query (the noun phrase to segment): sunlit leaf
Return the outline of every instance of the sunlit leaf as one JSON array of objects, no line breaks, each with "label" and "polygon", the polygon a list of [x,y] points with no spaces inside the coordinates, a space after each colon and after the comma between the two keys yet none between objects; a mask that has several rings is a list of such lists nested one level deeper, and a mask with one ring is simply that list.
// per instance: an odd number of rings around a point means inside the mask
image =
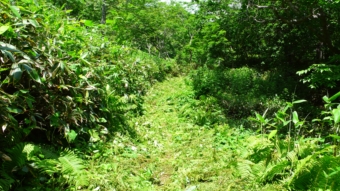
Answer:
[{"label": "sunlit leaf", "polygon": [[323,98],[322,98],[326,103],[330,103],[331,102],[327,96],[323,96]]},{"label": "sunlit leaf", "polygon": [[4,33],[8,30],[10,26],[0,26],[0,35]]},{"label": "sunlit leaf", "polygon": [[99,118],[98,121],[100,123],[106,123],[108,121],[104,118]]},{"label": "sunlit leaf", "polygon": [[2,126],[2,132],[6,132],[5,131],[7,127],[7,123],[3,125]]},{"label": "sunlit leaf", "polygon": [[39,76],[37,71],[36,70],[31,68],[31,67],[26,64],[22,64],[23,68],[27,71],[30,77],[35,81],[39,83],[41,83],[41,81],[40,76]]},{"label": "sunlit leaf", "polygon": [[334,121],[335,125],[336,124],[340,122],[340,108],[336,108],[338,109],[333,109],[332,112],[333,117]]},{"label": "sunlit leaf", "polygon": [[71,131],[67,133],[67,139],[69,143],[73,142],[76,138],[78,134],[73,130],[71,130]]},{"label": "sunlit leaf", "polygon": [[293,113],[293,120],[292,120],[294,124],[297,124],[299,121],[298,114],[295,110]]},{"label": "sunlit leaf", "polygon": [[93,22],[90,20],[84,20],[84,25],[88,27],[90,27],[94,26]]},{"label": "sunlit leaf", "polygon": [[308,102],[305,100],[296,100],[298,101],[294,101],[291,103],[295,104],[299,103]]},{"label": "sunlit leaf", "polygon": [[270,139],[276,135],[277,134],[277,130],[272,130],[268,136],[268,139]]},{"label": "sunlit leaf", "polygon": [[21,18],[20,11],[19,7],[15,6],[10,6],[11,11],[12,11],[17,18]]},{"label": "sunlit leaf", "polygon": [[14,82],[18,82],[21,78],[23,72],[22,70],[17,63],[13,63],[15,64],[12,64],[12,68],[10,72],[10,76],[11,76]]},{"label": "sunlit leaf", "polygon": [[28,19],[29,23],[33,25],[35,27],[39,27],[39,24],[36,20],[32,19]]},{"label": "sunlit leaf", "polygon": [[330,98],[329,97],[329,101],[333,101],[340,96],[340,92],[337,93]]},{"label": "sunlit leaf", "polygon": [[5,50],[14,52],[18,52],[23,53],[23,52],[19,50],[14,46],[10,44],[2,42],[0,42],[0,50]]},{"label": "sunlit leaf", "polygon": [[7,56],[12,62],[15,62],[15,59],[12,53],[6,50],[2,50],[0,51],[4,53],[3,54]]},{"label": "sunlit leaf", "polygon": [[0,72],[6,71],[10,69],[8,68],[0,68]]}]

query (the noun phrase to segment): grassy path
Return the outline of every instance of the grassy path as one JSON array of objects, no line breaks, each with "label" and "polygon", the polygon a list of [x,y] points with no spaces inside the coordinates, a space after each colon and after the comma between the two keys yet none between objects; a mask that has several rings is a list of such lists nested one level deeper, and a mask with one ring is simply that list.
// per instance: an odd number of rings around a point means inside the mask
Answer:
[{"label": "grassy path", "polygon": [[[191,87],[186,84],[184,77],[178,77],[156,84],[148,93],[145,98],[145,115],[131,120],[131,125],[137,130],[137,138],[132,139],[124,135],[117,135],[110,145],[106,145],[107,154],[98,160],[92,162],[92,170],[98,173],[93,179],[93,184],[102,190],[131,190],[135,191],[170,190],[182,190],[186,191],[203,190],[215,191],[238,190],[274,190],[269,188],[257,188],[245,179],[241,179],[236,169],[236,160],[246,154],[242,146],[249,135],[248,132],[230,128],[226,125],[215,125],[212,129],[207,124],[199,126],[202,120],[206,120],[202,114],[207,114],[207,105],[195,100]],[[214,112],[218,117],[218,110]]]}]

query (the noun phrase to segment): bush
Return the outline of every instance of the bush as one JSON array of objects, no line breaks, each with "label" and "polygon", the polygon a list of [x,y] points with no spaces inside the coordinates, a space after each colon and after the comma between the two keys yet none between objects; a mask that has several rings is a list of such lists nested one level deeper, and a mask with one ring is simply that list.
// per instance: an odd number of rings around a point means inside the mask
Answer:
[{"label": "bush", "polygon": [[277,84],[282,84],[279,77],[276,77],[275,73],[266,72],[261,74],[254,69],[246,67],[220,70],[220,68],[214,69],[210,69],[206,67],[203,67],[192,73],[191,77],[193,81],[193,86],[197,97],[204,95],[213,96],[217,99],[220,105],[224,110],[225,114],[229,117],[234,118],[246,118],[256,111],[261,113],[268,109],[271,114],[279,108],[284,102],[281,97],[276,95],[286,91],[284,86]]},{"label": "bush", "polygon": [[[93,24],[91,20],[84,22],[85,26],[81,26],[79,22],[67,16],[67,11],[63,11],[44,1],[37,0],[34,4],[27,1],[16,1],[16,6],[12,6],[9,1],[0,1],[0,11],[4,14],[0,19],[0,23],[8,23],[4,25],[0,24],[0,53],[1,61],[0,80],[0,105],[2,109],[0,113],[0,125],[2,129],[0,133],[0,158],[10,153],[12,148],[17,148],[23,142],[30,142],[48,144],[57,147],[68,147],[77,146],[86,149],[89,142],[103,142],[108,135],[112,135],[113,131],[133,132],[126,122],[127,118],[142,112],[143,95],[150,86],[157,81],[163,79],[176,67],[172,60],[162,62],[159,58],[151,56],[138,50],[115,44],[109,37],[103,37],[101,33],[105,26]],[[13,173],[13,168],[7,168],[5,163],[0,163],[0,183],[7,180],[12,180],[5,186],[12,188],[15,184],[20,185],[21,175]],[[17,167],[27,166],[28,160],[27,156],[23,155]],[[10,158],[16,158],[23,153],[19,148]],[[4,148],[10,149],[6,152]],[[33,168],[32,173],[36,173]]]}]

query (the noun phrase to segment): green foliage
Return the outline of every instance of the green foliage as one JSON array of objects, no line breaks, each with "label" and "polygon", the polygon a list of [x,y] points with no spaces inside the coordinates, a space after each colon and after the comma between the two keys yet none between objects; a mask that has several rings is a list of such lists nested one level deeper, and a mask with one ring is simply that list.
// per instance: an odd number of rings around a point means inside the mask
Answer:
[{"label": "green foliage", "polygon": [[335,88],[337,87],[337,83],[339,80],[338,75],[339,77],[340,71],[339,66],[335,65],[323,64],[312,64],[308,69],[299,71],[296,73],[299,75],[306,75],[301,81],[310,85],[308,86],[313,89],[326,87],[327,88]]},{"label": "green foliage", "polygon": [[[260,73],[276,73],[275,78],[281,78],[281,83],[268,83],[266,87],[275,86],[285,86],[290,94],[294,93],[300,97],[307,99],[320,107],[321,103],[317,98],[326,93],[329,89],[338,87],[338,82],[339,42],[339,8],[336,3],[323,1],[293,2],[285,0],[253,2],[249,0],[241,1],[227,0],[221,1],[210,0],[206,1],[197,1],[200,8],[197,12],[195,22],[196,32],[193,38],[185,47],[179,56],[190,63],[195,63],[197,67],[207,65],[210,69],[216,67],[220,70],[229,70],[229,68],[238,68],[247,67],[256,69]],[[309,90],[307,86],[323,89],[321,91]],[[302,79],[295,75],[297,71],[299,75],[305,74]],[[281,97],[282,91],[273,91]],[[296,84],[299,91],[294,91]],[[300,80],[307,85],[299,84]],[[316,10],[312,14],[309,10]]]},{"label": "green foliage", "polygon": [[[81,186],[86,186],[89,184],[87,171],[85,170],[84,161],[78,157],[75,153],[69,150],[60,151],[56,150],[49,146],[40,146],[29,144],[19,143],[12,148],[5,151],[2,155],[3,160],[1,164],[0,186],[3,190],[18,189],[27,189],[33,186],[40,190],[45,186],[49,188],[60,188],[64,185],[71,187],[77,188]],[[21,182],[24,177],[27,181]]]},{"label": "green foliage", "polygon": [[76,156],[72,151],[66,150],[61,152],[59,157],[55,158],[50,158],[46,157],[41,160],[34,161],[36,162],[36,167],[42,172],[47,174],[46,180],[48,180],[47,184],[56,184],[62,186],[62,184],[69,184],[69,187],[73,187],[76,188],[90,185],[89,184],[89,176],[86,170],[85,171],[84,161]]},{"label": "green foliage", "polygon": [[[338,136],[334,135],[338,133],[337,128],[337,108],[331,109],[339,104],[332,103],[340,94],[336,94],[330,98],[326,97],[324,99],[326,102],[325,108],[328,110],[321,112],[327,116],[322,120],[332,123],[335,131],[333,135],[329,136],[333,138],[333,145],[325,144],[325,138],[306,138],[297,136],[306,127],[305,122],[300,120],[297,112],[293,110],[294,104],[305,102],[305,100],[300,100],[292,102],[288,102],[286,107],[275,114],[275,118],[269,119],[256,113],[256,118],[251,119],[259,123],[261,130],[261,134],[257,137],[253,137],[249,140],[248,155],[245,159],[239,162],[236,167],[237,167],[241,177],[246,178],[250,178],[254,181],[261,183],[267,183],[279,180],[286,185],[288,189],[305,190],[311,189],[336,190],[340,182],[332,176],[338,173],[339,160],[337,148],[338,148]],[[286,131],[281,131],[285,128],[289,129]],[[272,131],[268,134],[264,131]],[[313,119],[316,122],[321,120]]]},{"label": "green foliage", "polygon": [[253,69],[245,67],[232,69],[221,70],[220,68],[210,69],[205,66],[190,74],[193,80],[193,86],[197,97],[206,96],[206,95],[215,97],[220,106],[224,109],[225,114],[230,117],[241,118],[247,118],[254,110],[262,113],[269,108],[270,116],[276,110],[280,108],[283,101],[280,97],[276,96],[274,92],[281,93],[284,89],[284,87],[278,85],[281,79],[270,73],[264,73],[262,74]]},{"label": "green foliage", "polygon": [[142,3],[138,1],[121,5],[119,9],[113,9],[109,11],[108,17],[110,26],[116,35],[115,39],[119,44],[123,44],[135,47],[150,54],[164,58],[174,58],[178,52],[182,49],[184,45],[188,43],[193,29],[192,24],[188,19],[192,16],[179,4],[173,2],[170,6],[163,2],[151,1]]},{"label": "green foliage", "polygon": [[253,137],[250,141],[251,146],[247,149],[251,149],[248,156],[245,160],[241,161],[237,164],[238,171],[243,178],[250,178],[257,182],[265,184],[279,180],[285,184],[288,188],[300,190],[316,189],[335,190],[340,181],[332,177],[327,174],[337,173],[337,167],[339,164],[339,157],[332,156],[331,147],[322,147],[314,145],[321,140],[319,139],[306,139],[302,138],[294,143],[295,147],[291,150],[289,150],[289,143],[285,141],[280,141],[278,140],[272,141],[265,139]]},{"label": "green foliage", "polygon": [[[82,161],[70,151],[64,151],[58,157],[34,158],[28,158],[22,153],[23,142],[32,142],[42,144],[48,144],[58,147],[75,147],[86,150],[89,143],[98,142],[103,142],[116,131],[134,134],[134,130],[126,123],[126,119],[142,113],[143,96],[151,85],[158,81],[162,80],[177,67],[173,60],[163,60],[156,56],[152,56],[137,49],[117,44],[108,36],[103,36],[102,33],[106,34],[108,26],[98,25],[88,19],[79,21],[68,16],[69,11],[63,11],[49,3],[44,1],[18,1],[13,5],[6,1],[1,1],[0,11],[2,15],[0,19],[1,24],[0,49],[1,64],[0,79],[0,106],[5,109],[0,111],[0,144],[6,148],[14,149],[7,152],[1,150],[3,158],[7,156],[13,161],[1,163],[4,172],[0,178],[1,185],[4,189],[25,186],[21,180],[36,175],[30,173],[32,168],[41,170],[41,174],[48,174],[40,179],[29,181],[32,185],[43,183],[50,185],[55,188],[62,186],[88,186]],[[17,173],[13,175],[12,171],[17,168]],[[34,162],[35,166],[30,166],[29,162]]]},{"label": "green foliage", "polygon": [[[168,4],[155,1],[124,1],[55,0],[51,1],[31,0],[8,1],[2,0],[0,4],[0,115],[0,158],[0,190],[129,190],[233,190],[336,190],[339,186],[339,142],[340,106],[335,102],[340,93],[322,99],[326,102],[318,119],[309,120],[305,111],[311,110],[297,98],[306,96],[316,103],[317,96],[298,83],[299,78],[294,74],[305,75],[301,81],[324,93],[331,88],[336,89],[338,85],[339,35],[339,2],[314,1],[302,2],[278,1],[262,2],[225,0],[221,1],[210,0],[199,2],[200,7],[195,14],[189,13],[179,4],[174,3]],[[192,72],[188,83],[184,83],[184,78],[174,78],[160,84],[168,75],[179,75],[190,69],[200,67]],[[108,20],[99,25],[98,20],[107,13]],[[260,134],[246,130],[256,127]],[[255,117],[246,119],[255,111]]]}]

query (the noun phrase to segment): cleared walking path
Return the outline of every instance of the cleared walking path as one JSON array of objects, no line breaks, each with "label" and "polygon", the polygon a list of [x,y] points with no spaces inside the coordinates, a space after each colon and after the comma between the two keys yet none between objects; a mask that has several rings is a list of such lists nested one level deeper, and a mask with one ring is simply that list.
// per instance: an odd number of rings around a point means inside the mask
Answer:
[{"label": "cleared walking path", "polygon": [[210,107],[208,98],[205,104],[195,99],[191,86],[187,84],[184,77],[176,77],[154,85],[145,97],[144,107],[145,111],[144,115],[131,120],[130,125],[136,129],[137,137],[132,139],[123,135],[117,135],[108,148],[112,153],[96,167],[99,171],[103,171],[102,176],[97,179],[101,181],[101,190],[131,190],[135,191],[172,190],[192,191],[196,190],[211,191],[244,190],[262,190],[252,186],[237,174],[236,165],[237,157],[242,155],[241,145],[248,135],[245,131],[229,128],[227,124],[210,125],[211,117],[219,118],[219,111]]}]

